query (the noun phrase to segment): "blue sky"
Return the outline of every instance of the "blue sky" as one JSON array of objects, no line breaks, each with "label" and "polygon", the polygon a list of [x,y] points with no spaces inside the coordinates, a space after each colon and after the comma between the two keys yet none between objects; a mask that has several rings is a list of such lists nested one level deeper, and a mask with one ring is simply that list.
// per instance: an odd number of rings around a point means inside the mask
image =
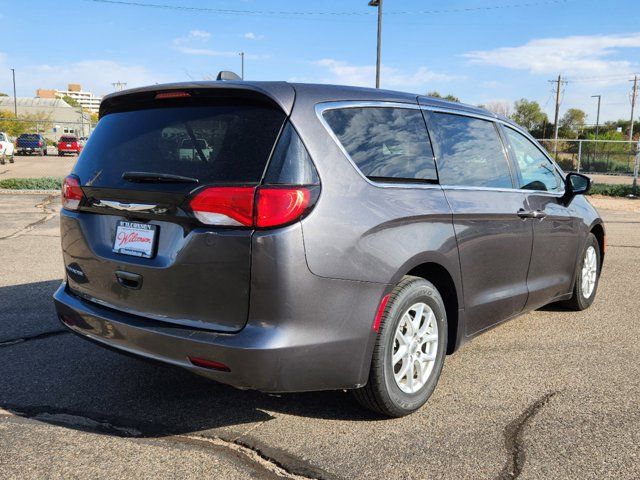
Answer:
[{"label": "blue sky", "polygon": [[[0,91],[11,93],[11,67],[17,70],[18,96],[34,96],[36,88],[64,88],[68,82],[78,82],[98,95],[113,91],[112,82],[123,81],[130,87],[153,83],[213,78],[222,69],[240,70],[239,50],[246,52],[246,79],[341,83],[374,86],[376,9],[367,6],[367,0],[288,1],[278,0],[135,0],[139,2],[187,8],[150,8],[95,0],[21,1],[0,0]],[[628,118],[631,74],[640,72],[640,10],[634,1],[556,0],[454,0],[446,2],[407,0],[384,0],[382,87],[421,93],[433,90],[455,94],[467,103],[510,102],[522,97],[538,100],[550,115],[553,109],[551,86],[547,81],[562,73],[570,81],[563,89],[561,113],[573,106],[588,112],[588,123],[595,123],[595,101],[589,95],[602,94],[602,120]],[[224,10],[248,11],[228,14]]]}]

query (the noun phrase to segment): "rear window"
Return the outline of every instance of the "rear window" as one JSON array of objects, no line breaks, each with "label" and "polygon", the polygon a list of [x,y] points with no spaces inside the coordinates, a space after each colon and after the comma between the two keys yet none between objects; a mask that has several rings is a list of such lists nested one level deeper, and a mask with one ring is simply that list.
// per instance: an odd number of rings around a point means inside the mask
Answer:
[{"label": "rear window", "polygon": [[23,134],[18,138],[22,139],[31,140],[37,140],[39,139],[39,135],[35,134]]},{"label": "rear window", "polygon": [[323,116],[353,161],[365,176],[374,180],[418,180],[437,181],[437,174],[433,154],[423,117],[419,110],[387,107],[364,107],[329,110],[324,112]]},{"label": "rear window", "polygon": [[64,136],[60,138],[60,142],[76,142],[77,140],[77,138],[75,137],[66,137]]},{"label": "rear window", "polygon": [[234,106],[218,106],[176,107],[137,110],[109,114],[102,117],[87,143],[73,173],[80,177],[81,183],[99,187],[130,188],[132,184],[121,179],[122,174],[127,171],[172,174],[196,178],[203,184],[220,183],[256,183],[260,181],[270,154],[285,119],[284,113],[276,108],[250,105]]}]

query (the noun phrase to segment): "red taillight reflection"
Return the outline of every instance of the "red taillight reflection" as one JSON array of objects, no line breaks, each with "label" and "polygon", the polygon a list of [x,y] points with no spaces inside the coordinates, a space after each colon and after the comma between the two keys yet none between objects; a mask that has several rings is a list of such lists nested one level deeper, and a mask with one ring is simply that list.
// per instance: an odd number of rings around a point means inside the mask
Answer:
[{"label": "red taillight reflection", "polygon": [[381,301],[376,314],[373,325],[373,331],[378,332],[380,327],[381,321],[386,307],[390,297],[390,294],[386,294]]},{"label": "red taillight reflection", "polygon": [[230,368],[224,364],[216,361],[195,357],[188,356],[190,362],[194,365],[199,367],[204,368],[226,372],[231,372]]},{"label": "red taillight reflection", "polygon": [[69,210],[77,210],[78,207],[83,197],[83,192],[80,186],[78,177],[69,174],[64,180],[62,187],[62,207]]},{"label": "red taillight reflection", "polygon": [[311,205],[311,192],[309,188],[303,187],[288,187],[284,188],[263,186],[261,187],[212,187],[202,190],[191,200],[189,205],[197,219],[203,223],[210,225],[269,228],[289,224],[299,219]]}]

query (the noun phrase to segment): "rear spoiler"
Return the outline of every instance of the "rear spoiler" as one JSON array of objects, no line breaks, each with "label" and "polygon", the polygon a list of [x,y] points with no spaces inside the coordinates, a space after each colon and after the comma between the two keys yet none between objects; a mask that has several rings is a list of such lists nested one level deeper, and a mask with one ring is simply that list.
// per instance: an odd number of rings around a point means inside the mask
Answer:
[{"label": "rear spoiler", "polygon": [[[109,113],[139,109],[152,104],[157,105],[155,98],[158,93],[175,91],[188,92],[192,102],[202,99],[242,99],[273,104],[283,110],[286,115],[290,115],[295,99],[295,90],[291,85],[285,82],[256,82],[234,81],[203,81],[199,82],[186,82],[166,84],[160,84],[115,92],[104,97],[100,105],[99,114],[100,119]],[[171,102],[180,100],[167,101],[167,106]]]}]

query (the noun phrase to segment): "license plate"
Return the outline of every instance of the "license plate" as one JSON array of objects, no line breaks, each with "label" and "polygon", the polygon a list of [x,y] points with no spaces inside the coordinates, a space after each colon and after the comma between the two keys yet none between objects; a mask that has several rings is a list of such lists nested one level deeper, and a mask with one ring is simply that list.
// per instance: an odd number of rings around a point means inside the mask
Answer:
[{"label": "license plate", "polygon": [[155,254],[155,250],[157,239],[158,226],[156,225],[131,222],[122,220],[117,223],[116,233],[114,241],[113,252],[133,256],[145,258],[152,258]]}]

